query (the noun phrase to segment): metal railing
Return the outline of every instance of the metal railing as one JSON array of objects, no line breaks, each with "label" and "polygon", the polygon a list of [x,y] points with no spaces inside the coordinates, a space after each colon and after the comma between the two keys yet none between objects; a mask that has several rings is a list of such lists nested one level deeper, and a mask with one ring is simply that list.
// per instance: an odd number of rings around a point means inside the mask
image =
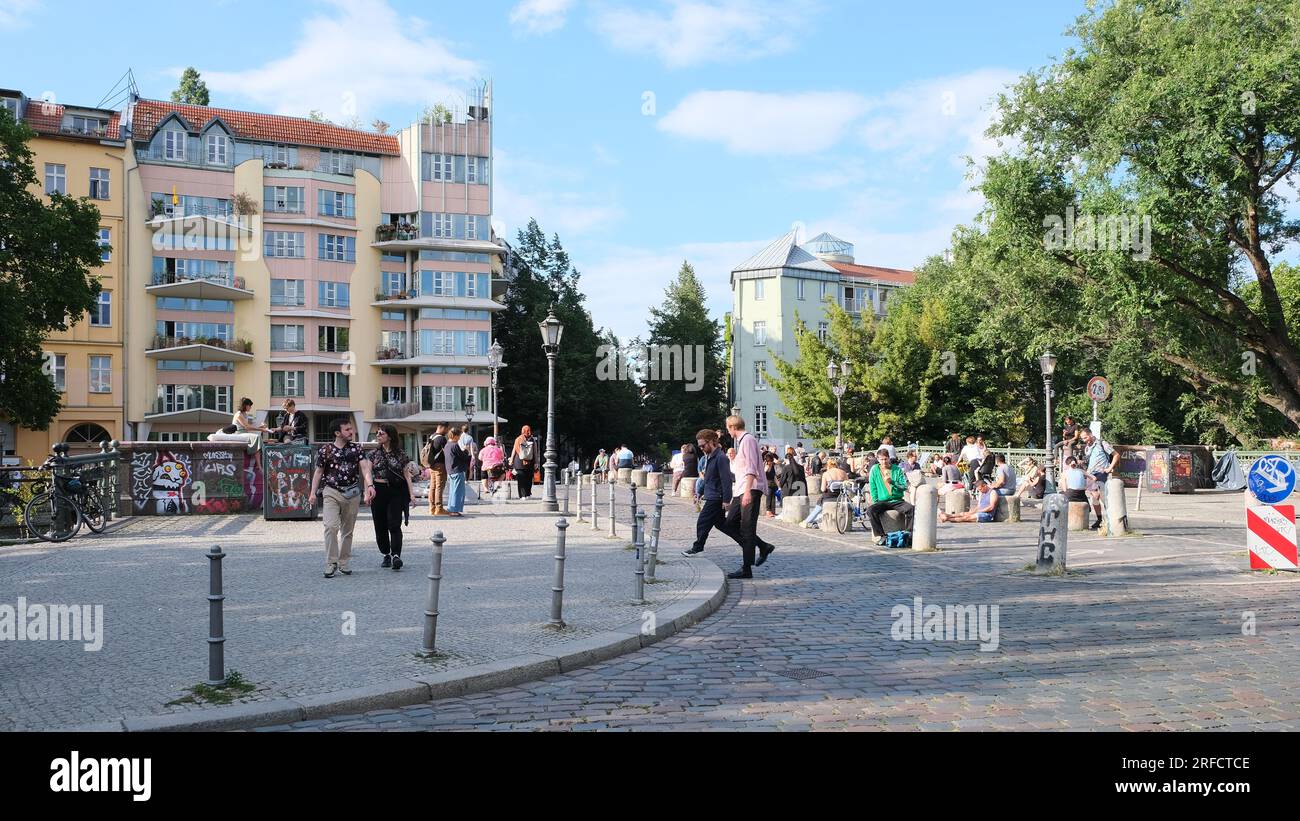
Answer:
[{"label": "metal railing", "polygon": [[166,336],[156,333],[147,350],[156,350],[200,344],[246,354],[251,354],[253,350],[251,341],[242,339],[234,340],[223,340],[217,337]]},{"label": "metal railing", "polygon": [[420,413],[420,403],[416,402],[396,403],[388,403],[378,402],[375,406],[375,419],[399,419]]},{"label": "metal railing", "polygon": [[398,240],[407,241],[419,238],[419,229],[414,226],[394,226],[390,224],[378,226],[375,231],[375,242],[382,242]]},{"label": "metal railing", "polygon": [[185,282],[207,282],[246,290],[246,283],[245,278],[229,274],[221,275],[209,275],[168,272],[157,272],[152,275],[150,286],[178,284]]}]

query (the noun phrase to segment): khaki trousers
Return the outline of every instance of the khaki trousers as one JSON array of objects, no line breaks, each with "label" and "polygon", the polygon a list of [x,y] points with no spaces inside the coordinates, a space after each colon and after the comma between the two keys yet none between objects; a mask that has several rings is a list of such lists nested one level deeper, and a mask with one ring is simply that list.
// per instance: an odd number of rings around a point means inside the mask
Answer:
[{"label": "khaki trousers", "polygon": [[333,564],[338,564],[341,569],[347,569],[350,563],[353,533],[361,501],[361,495],[345,500],[344,495],[330,486],[323,489],[323,508],[322,517],[325,530],[326,570]]},{"label": "khaki trousers", "polygon": [[444,496],[448,479],[445,469],[431,469],[431,475],[429,495],[429,506],[431,515],[439,515],[447,512],[444,506]]}]

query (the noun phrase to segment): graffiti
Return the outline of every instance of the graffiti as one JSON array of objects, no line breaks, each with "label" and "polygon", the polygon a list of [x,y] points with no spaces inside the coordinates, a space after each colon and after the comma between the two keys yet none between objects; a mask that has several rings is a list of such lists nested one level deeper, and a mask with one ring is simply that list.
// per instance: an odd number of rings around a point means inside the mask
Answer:
[{"label": "graffiti", "polygon": [[133,511],[137,514],[173,515],[189,513],[189,506],[185,490],[192,476],[191,463],[188,455],[159,450],[138,452],[132,458],[132,495]]},{"label": "graffiti", "polygon": [[267,518],[307,518],[311,517],[310,476],[312,468],[312,451],[309,446],[287,445],[267,448],[265,452],[267,461],[265,483],[266,491],[269,496],[269,503],[266,508]]},{"label": "graffiti", "polygon": [[1039,544],[1037,560],[1037,570],[1042,571],[1062,570],[1065,568],[1067,539],[1066,516],[1067,506],[1066,497],[1061,494],[1053,494],[1045,498],[1040,521]]},{"label": "graffiti", "polygon": [[261,507],[263,503],[263,490],[265,485],[260,458],[260,454],[244,452],[243,490],[244,496],[248,510],[255,510]]},{"label": "graffiti", "polygon": [[244,509],[245,493],[243,482],[236,476],[220,476],[207,482],[208,493],[202,505],[196,505],[196,512],[211,514],[238,513]]}]

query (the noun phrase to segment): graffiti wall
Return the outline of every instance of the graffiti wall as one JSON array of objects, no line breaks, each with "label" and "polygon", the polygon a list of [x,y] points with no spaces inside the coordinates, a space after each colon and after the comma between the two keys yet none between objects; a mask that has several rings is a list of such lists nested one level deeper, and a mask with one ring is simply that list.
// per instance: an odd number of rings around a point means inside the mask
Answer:
[{"label": "graffiti wall", "polygon": [[[128,481],[122,483],[129,493],[129,512],[135,515],[182,515],[260,512],[264,484],[259,455],[239,446],[224,446],[205,443],[142,443],[124,442],[120,448],[129,458],[123,460],[123,471],[129,471]],[[128,508],[125,499],[120,508]]]},{"label": "graffiti wall", "polygon": [[314,511],[310,504],[310,481],[313,468],[313,448],[309,445],[290,445],[267,446],[263,451],[266,462],[266,502],[263,513],[267,519],[313,519]]}]

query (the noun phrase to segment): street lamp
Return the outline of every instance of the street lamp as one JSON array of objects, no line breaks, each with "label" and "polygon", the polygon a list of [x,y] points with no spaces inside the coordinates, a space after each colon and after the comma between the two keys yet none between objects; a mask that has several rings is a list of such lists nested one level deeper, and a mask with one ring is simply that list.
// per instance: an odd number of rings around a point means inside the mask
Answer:
[{"label": "street lamp", "polygon": [[839,365],[832,360],[827,366],[827,375],[832,387],[832,391],[837,401],[837,423],[836,450],[842,453],[844,448],[842,434],[842,397],[846,390],[846,381],[851,369],[851,363],[845,358]]},{"label": "street lamp", "polygon": [[1046,418],[1046,443],[1047,451],[1045,469],[1046,484],[1045,489],[1045,494],[1056,493],[1056,488],[1054,471],[1055,465],[1052,435],[1053,429],[1051,403],[1052,395],[1052,380],[1057,361],[1056,357],[1049,350],[1039,357],[1039,363],[1044,382]]},{"label": "street lamp", "polygon": [[554,306],[552,305],[545,320],[538,324],[543,340],[543,348],[548,360],[548,404],[544,472],[544,491],[543,510],[549,512],[557,512],[559,508],[556,496],[556,483],[555,416],[555,365],[563,330],[563,323],[554,315]]},{"label": "street lamp", "polygon": [[[473,438],[471,427],[475,413],[477,409],[475,399],[473,394],[474,388],[471,387],[466,389],[466,398],[464,410],[465,410],[466,424],[464,431],[467,436]],[[470,476],[466,476],[467,480],[473,478]]]},{"label": "street lamp", "polygon": [[491,408],[493,419],[493,437],[497,438],[498,434],[497,401],[497,379],[498,369],[504,366],[502,354],[502,348],[499,342],[494,341],[489,350],[488,357],[491,374],[491,387],[492,391]]}]

